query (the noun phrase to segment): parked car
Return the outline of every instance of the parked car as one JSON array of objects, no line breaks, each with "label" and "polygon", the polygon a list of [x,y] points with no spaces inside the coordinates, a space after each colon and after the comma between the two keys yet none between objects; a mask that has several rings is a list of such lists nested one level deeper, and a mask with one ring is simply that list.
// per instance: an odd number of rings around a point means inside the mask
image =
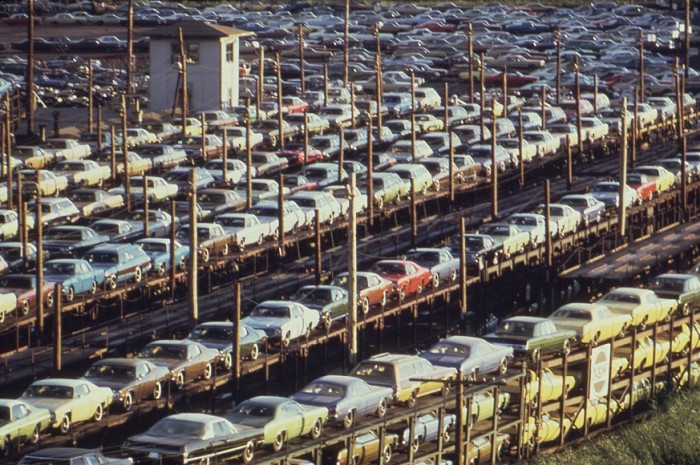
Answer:
[{"label": "parked car", "polygon": [[23,393],[19,398],[37,408],[46,408],[50,411],[53,428],[59,429],[61,433],[66,434],[70,432],[73,425],[90,420],[97,422],[101,421],[107,408],[112,403],[113,393],[110,388],[99,387],[89,381],[58,378],[50,378],[33,382]]},{"label": "parked car", "polygon": [[79,258],[83,256],[85,252],[96,246],[109,242],[109,236],[99,234],[91,228],[86,226],[66,225],[52,226],[44,233],[42,245],[43,249],[49,252],[51,258]]},{"label": "parked car", "polygon": [[691,310],[698,310],[700,307],[700,280],[697,276],[689,274],[666,273],[658,276],[650,283],[649,288],[659,297],[665,299],[674,299],[677,303],[677,312],[685,316],[690,314]]},{"label": "parked car", "polygon": [[459,258],[454,258],[448,248],[443,247],[441,248],[419,248],[409,250],[403,258],[430,270],[432,278],[431,286],[435,289],[442,283],[452,284],[456,282],[460,267]]},{"label": "parked car", "polygon": [[323,426],[329,414],[327,407],[303,406],[293,400],[284,397],[262,396],[257,396],[242,402],[230,412],[224,415],[233,425],[254,428],[262,431],[262,437],[259,443],[263,445],[271,445],[274,451],[280,451],[288,441],[307,435],[313,439],[318,439],[321,435]]},{"label": "parked car", "polygon": [[413,428],[409,427],[405,428],[400,436],[399,445],[400,449],[405,449],[412,448],[415,455],[422,444],[429,442],[436,441],[441,435],[443,438],[443,444],[449,442],[451,432],[456,428],[456,415],[452,414],[443,415],[442,422],[436,413],[427,413],[417,417]]},{"label": "parked car", "polygon": [[[12,294],[16,297],[15,302],[18,314],[24,316],[28,315],[29,311],[36,306],[37,297],[36,280],[36,274],[7,274],[0,277],[0,307],[2,307],[2,311],[0,311],[0,323],[4,322],[5,316],[13,305],[11,297],[5,297],[6,294]],[[54,301],[54,284],[44,281],[41,292],[44,302],[45,308],[52,308]]]},{"label": "parked car", "polygon": [[429,269],[422,267],[411,261],[407,260],[379,260],[369,270],[392,282],[394,286],[393,296],[401,301],[409,296],[422,293],[432,282],[432,275]]},{"label": "parked car", "polygon": [[355,423],[356,419],[371,415],[376,415],[380,418],[384,417],[393,394],[392,389],[388,387],[372,386],[363,380],[351,376],[327,375],[315,380],[289,398],[303,405],[326,407],[329,412],[329,421],[341,423],[345,429],[350,429]]},{"label": "parked car", "polygon": [[50,447],[37,450],[27,454],[20,460],[19,464],[24,465],[52,464],[59,465],[64,465],[76,463],[108,465],[132,465],[133,461],[131,458],[110,458],[106,457],[99,451],[93,449],[89,449],[70,447]]},{"label": "parked car", "polygon": [[[64,198],[41,198],[41,221],[45,227],[52,225],[72,223],[76,221],[80,216],[80,212],[70,199]],[[36,213],[36,201],[35,199],[28,202],[28,222],[36,223],[37,218]]]},{"label": "parked car", "polygon": [[[592,186],[589,193],[593,197],[604,204],[607,208],[618,207],[620,202],[619,197],[620,188],[618,182],[606,181],[602,182],[599,182]],[[625,184],[625,204],[626,208],[629,208],[638,202],[638,194],[636,190]]]},{"label": "parked car", "polygon": [[0,426],[0,453],[7,457],[11,455],[13,451],[18,451],[22,445],[28,443],[34,445],[39,443],[42,435],[48,428],[51,423],[51,414],[48,409],[34,406],[22,400],[0,399],[0,418],[2,418],[2,426]]},{"label": "parked car", "polygon": [[160,462],[183,464],[200,463],[214,457],[218,460],[240,459],[247,464],[253,461],[255,447],[261,436],[259,429],[236,426],[223,417],[201,413],[177,413],[161,419],[143,433],[129,437],[121,447],[127,453],[141,460],[156,460]]},{"label": "parked car", "polygon": [[[356,284],[358,292],[358,306],[362,309],[363,313],[367,314],[372,306],[378,306],[384,309],[393,291],[393,282],[373,272],[364,272],[360,271],[356,273]],[[330,283],[335,286],[339,286],[347,289],[348,285],[348,273],[339,273]]]},{"label": "parked car", "polygon": [[[564,237],[570,234],[574,234],[583,223],[581,213],[569,205],[557,203],[550,203],[550,217],[556,226],[556,233],[557,237]],[[544,204],[539,204],[533,211],[535,214],[544,215],[546,210]]]},{"label": "parked car", "polygon": [[97,293],[98,289],[105,281],[105,275],[103,269],[94,269],[87,260],[79,259],[55,259],[44,262],[44,278],[47,282],[54,283],[60,283],[62,286],[64,297],[68,302],[72,301],[77,294],[88,293],[93,295]]},{"label": "parked car", "polygon": [[[219,350],[219,359],[224,369],[230,370],[233,364],[234,330],[234,326],[232,322],[209,321],[198,325],[187,335],[187,340],[191,340],[199,343],[208,348]],[[244,324],[240,324],[238,337],[240,342],[240,356],[247,359],[255,360],[259,357],[261,346],[263,346],[267,337],[264,331],[255,329]]]},{"label": "parked car", "polygon": [[151,269],[151,261],[149,257],[141,248],[134,244],[122,244],[118,245],[110,244],[106,244],[92,248],[84,255],[84,259],[97,271],[101,271],[104,275],[107,287],[114,290],[119,283],[131,280],[136,283],[140,282],[145,274]]},{"label": "parked car", "polygon": [[[159,276],[164,276],[171,268],[171,256],[170,249],[171,243],[170,239],[158,238],[141,238],[134,243],[141,248],[150,259],[151,263],[150,271]],[[174,244],[175,251],[174,258],[175,258],[174,265],[180,270],[184,270],[190,253],[190,248],[176,240]]]},{"label": "parked car", "polygon": [[111,194],[99,188],[81,188],[72,190],[68,193],[68,197],[79,210],[82,216],[87,217],[99,214],[105,214],[108,212],[116,210],[124,206],[124,196],[116,194]]},{"label": "parked car", "polygon": [[549,317],[558,329],[570,329],[576,331],[576,338],[578,342],[595,346],[599,343],[622,335],[631,324],[632,316],[612,313],[605,305],[589,303],[570,303],[560,307]]},{"label": "parked car", "polygon": [[62,176],[66,178],[69,185],[74,187],[76,186],[85,187],[94,186],[101,187],[111,176],[111,167],[99,165],[96,161],[90,160],[66,160],[58,163],[52,170],[54,174]]},{"label": "parked car", "polygon": [[392,451],[397,448],[399,439],[398,435],[394,433],[388,433],[383,436],[383,448],[381,447],[382,442],[374,431],[369,431],[356,436],[349,449],[343,446],[339,451],[335,448],[331,447],[329,451],[333,463],[337,465],[364,465],[375,462],[381,457],[384,463],[388,463],[392,457]]},{"label": "parked car", "polygon": [[676,300],[660,298],[651,290],[626,287],[620,287],[609,292],[599,299],[597,303],[604,305],[614,313],[620,314],[631,315],[632,317],[631,325],[643,328],[645,327],[665,320],[674,312],[678,305]]},{"label": "parked car", "polygon": [[[161,210],[149,209],[148,213],[149,233],[149,237],[169,237],[172,225],[177,230],[181,223],[178,217],[172,218],[168,212]],[[134,209],[125,217],[125,221],[131,224],[135,230],[139,231],[143,235],[145,232],[144,227],[145,213],[143,209]]]},{"label": "parked car", "polygon": [[544,318],[524,316],[516,316],[505,319],[494,333],[485,335],[484,339],[494,344],[512,347],[514,355],[527,356],[536,363],[542,355],[550,353],[570,354],[572,343],[575,339],[576,331],[565,329],[558,329],[551,320]]},{"label": "parked car", "polygon": [[345,318],[348,312],[348,295],[346,290],[342,287],[331,285],[308,285],[300,288],[290,297],[290,300],[300,303],[311,309],[318,311],[325,328],[329,329],[333,321]]},{"label": "parked car", "polygon": [[487,223],[480,226],[477,230],[477,234],[482,235],[486,235],[499,243],[504,257],[508,260],[514,253],[522,253],[529,248],[531,241],[531,234],[527,231],[521,231],[517,225],[506,223]]},{"label": "parked car", "polygon": [[217,216],[214,220],[217,224],[221,225],[226,233],[230,238],[231,244],[242,250],[249,245],[261,245],[264,239],[274,236],[269,223],[262,223],[255,214],[247,213],[225,213]]},{"label": "parked car", "polygon": [[418,398],[438,392],[444,394],[448,393],[447,382],[454,380],[457,374],[455,368],[449,367],[435,366],[425,359],[414,355],[407,355],[383,353],[369,358],[361,362],[351,371],[350,375],[363,379],[369,384],[374,386],[389,387],[393,389],[393,401],[404,404],[410,408],[415,407]]},{"label": "parked car", "polygon": [[136,228],[129,222],[124,220],[110,219],[101,219],[92,223],[90,226],[95,232],[110,238],[110,242],[127,242],[142,236],[142,228]]},{"label": "parked car", "polygon": [[270,340],[279,340],[284,347],[288,346],[291,340],[301,337],[309,337],[312,330],[318,326],[320,321],[320,313],[311,309],[302,304],[295,302],[268,300],[257,305],[248,316],[242,319],[241,323],[260,330],[264,331]]},{"label": "parked car", "polygon": [[600,222],[604,214],[606,208],[605,204],[590,194],[568,194],[561,197],[558,203],[572,207],[580,213],[585,227],[587,227],[591,224]]},{"label": "parked car", "polygon": [[427,351],[418,355],[436,366],[449,367],[457,370],[459,375],[466,379],[473,381],[491,374],[503,375],[507,372],[509,364],[513,356],[513,347],[496,345],[479,338],[466,336],[449,336],[434,345]]},{"label": "parked car", "polygon": [[170,372],[170,378],[178,389],[183,389],[185,385],[198,379],[209,380],[214,375],[216,366],[219,360],[219,351],[205,346],[197,342],[186,340],[157,340],[148,344],[138,353],[137,358],[147,360],[155,365],[167,368]]},{"label": "parked car", "polygon": [[89,381],[98,386],[109,388],[114,394],[113,403],[122,407],[123,411],[131,411],[135,403],[137,404],[147,399],[159,400],[163,394],[170,376],[170,370],[165,367],[155,365],[147,360],[128,358],[106,358],[95,362],[85,373],[81,378]]}]

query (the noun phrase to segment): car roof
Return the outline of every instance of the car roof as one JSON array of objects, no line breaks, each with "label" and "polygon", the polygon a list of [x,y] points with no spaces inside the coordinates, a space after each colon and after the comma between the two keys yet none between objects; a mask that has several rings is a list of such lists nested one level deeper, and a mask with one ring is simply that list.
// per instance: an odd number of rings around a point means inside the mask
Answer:
[{"label": "car roof", "polygon": [[272,396],[257,396],[247,400],[250,402],[254,402],[258,404],[262,404],[267,406],[271,406],[275,407],[284,403],[290,400],[290,399],[284,397]]},{"label": "car roof", "polygon": [[403,363],[414,360],[420,358],[414,355],[399,354],[383,353],[371,357],[364,361],[380,362],[384,362],[390,364],[398,364]]},{"label": "car roof", "polygon": [[540,317],[524,316],[514,316],[514,317],[507,318],[507,319],[503,321],[515,322],[538,323],[548,320],[545,318]]},{"label": "car roof", "polygon": [[315,380],[315,382],[325,382],[337,384],[346,386],[356,382],[361,381],[360,379],[352,376],[336,375],[325,375]]},{"label": "car roof", "polygon": [[107,359],[102,359],[95,362],[96,365],[113,365],[130,366],[132,367],[145,362],[146,361],[142,359],[126,358],[105,358]]},{"label": "car roof", "polygon": [[64,378],[46,378],[48,379],[38,380],[31,384],[34,385],[54,385],[70,387],[74,387],[85,382],[84,380],[80,380]]},{"label": "car roof", "polygon": [[81,456],[87,453],[100,453],[99,451],[92,449],[88,449],[68,447],[55,447],[51,448],[48,448],[32,452],[26,455],[25,458],[56,459],[67,459]]}]

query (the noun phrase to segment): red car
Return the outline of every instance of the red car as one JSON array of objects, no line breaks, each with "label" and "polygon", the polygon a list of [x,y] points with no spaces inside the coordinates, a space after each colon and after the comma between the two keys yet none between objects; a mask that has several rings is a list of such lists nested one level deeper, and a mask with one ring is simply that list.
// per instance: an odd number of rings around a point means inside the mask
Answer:
[{"label": "red car", "polygon": [[[15,293],[17,300],[18,312],[23,315],[27,315],[30,309],[36,306],[36,278],[34,274],[9,274],[0,277],[0,293]],[[44,307],[50,309],[53,305],[53,298],[54,284],[45,282],[43,288],[42,293],[44,300]]]},{"label": "red car", "polygon": [[309,109],[309,104],[305,101],[298,97],[294,96],[284,96],[282,99],[282,111],[287,114],[302,113]]},{"label": "red car", "polygon": [[[3,18],[0,22],[10,25],[27,25],[29,21],[28,15],[23,13],[15,13],[6,18]],[[38,25],[42,23],[42,18],[35,16],[34,19],[34,24]]]},{"label": "red car", "polygon": [[407,296],[421,293],[431,282],[432,275],[430,270],[408,260],[380,260],[373,265],[370,271],[374,272],[393,283],[394,291],[394,297],[403,300]]},{"label": "red car", "polygon": [[[364,313],[368,313],[372,306],[386,307],[385,306],[393,292],[393,283],[374,272],[356,272],[357,288],[359,291],[358,306]],[[347,289],[348,283],[348,273],[341,273],[333,279],[332,284]]]},{"label": "red car", "polygon": [[307,149],[307,154],[305,156],[303,143],[287,143],[277,155],[287,159],[290,166],[312,163],[326,160],[323,152],[309,145]]},{"label": "red car", "polygon": [[657,194],[657,184],[655,180],[650,180],[646,175],[637,173],[627,173],[627,184],[637,191],[639,200],[643,202],[652,198]]}]

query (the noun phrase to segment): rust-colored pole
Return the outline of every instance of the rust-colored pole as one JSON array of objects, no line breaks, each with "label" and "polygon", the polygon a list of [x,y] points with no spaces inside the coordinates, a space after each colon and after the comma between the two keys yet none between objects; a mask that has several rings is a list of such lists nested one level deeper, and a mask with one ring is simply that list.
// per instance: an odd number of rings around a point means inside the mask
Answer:
[{"label": "rust-colored pole", "polygon": [[412,177],[410,181],[411,209],[411,242],[413,248],[417,247],[417,209],[416,194],[415,181]]},{"label": "rust-colored pole", "polygon": [[27,5],[28,22],[27,23],[28,54],[27,59],[27,76],[26,80],[27,104],[27,128],[29,134],[34,134],[35,130],[35,119],[34,108],[35,104],[34,85],[34,27],[35,15],[34,0],[28,0]]},{"label": "rust-colored pole", "polygon": [[278,179],[279,190],[278,197],[278,207],[279,213],[278,222],[279,226],[278,241],[278,245],[281,257],[284,255],[285,237],[285,226],[284,203],[284,195],[283,191],[284,181],[284,177],[282,173],[280,173]]},{"label": "rust-colored pole", "polygon": [[[42,204],[41,179],[39,169],[36,172],[36,216],[35,214],[36,244],[37,253],[36,260],[36,269],[35,273],[37,286],[36,287],[37,323],[37,334],[40,339],[43,337],[44,329],[44,310],[43,287],[43,268],[44,264],[43,247],[43,229]],[[55,300],[60,300],[63,296],[60,294],[54,296]]]},{"label": "rust-colored pole", "polygon": [[241,395],[241,352],[240,348],[241,344],[241,337],[240,324],[242,309],[242,304],[241,285],[240,281],[236,281],[235,286],[235,300],[233,318],[233,336],[232,371],[235,385],[237,400]]},{"label": "rust-colored pole", "polygon": [[344,62],[343,81],[344,87],[348,88],[349,80],[349,20],[350,4],[350,0],[345,0],[344,13],[344,47],[343,51],[344,59],[343,64]]},{"label": "rust-colored pole", "polygon": [[552,234],[550,220],[551,222],[550,197],[550,183],[549,179],[545,179],[544,189],[545,201],[545,232],[546,240],[545,244],[546,262],[547,267],[551,268],[553,260],[552,251]]},{"label": "rust-colored pole", "polygon": [[98,136],[97,141],[97,152],[100,153],[102,152],[102,141],[101,137],[103,128],[102,119],[102,108],[100,104],[98,104],[97,107],[97,132]]},{"label": "rust-colored pole", "polygon": [[579,61],[577,56],[574,59],[575,85],[576,113],[577,117],[578,148],[580,156],[583,152],[583,139],[582,135],[581,110],[581,101],[580,82],[580,78]]},{"label": "rust-colored pole", "polygon": [[645,73],[644,44],[644,40],[643,31],[639,30],[639,35],[639,96],[640,102],[644,102],[645,98]]},{"label": "rust-colored pole", "polygon": [[367,161],[367,172],[368,178],[367,185],[368,207],[368,220],[371,227],[373,225],[374,211],[375,205],[373,191],[373,151],[371,134],[372,120],[372,115],[369,111],[367,124],[368,130],[368,138]]},{"label": "rust-colored pole", "polygon": [[355,101],[355,87],[354,82],[350,82],[351,108],[351,128],[354,129],[356,128]]},{"label": "rust-colored pole", "polygon": [[461,320],[465,321],[468,312],[467,297],[467,269],[466,246],[466,219],[463,217],[460,218],[460,248],[459,252],[460,264],[460,308]]},{"label": "rust-colored pole", "polygon": [[[283,119],[282,96],[282,81],[281,74],[280,55],[279,50],[276,54],[276,67],[277,89],[278,117],[278,147],[281,151],[284,146],[284,134]],[[324,99],[324,106],[326,103]],[[280,184],[280,189],[282,187]]]},{"label": "rust-colored pole", "polygon": [[181,70],[181,107],[182,129],[181,134],[183,141],[187,136],[187,122],[188,102],[187,79],[187,54],[186,56],[184,41],[182,27],[178,27],[178,32]]},{"label": "rust-colored pole", "polygon": [[125,199],[127,211],[130,212],[131,210],[130,173],[128,156],[129,152],[127,129],[127,112],[125,95],[121,94],[121,104],[120,109],[121,113],[122,135],[122,151],[124,159],[123,163],[124,165],[124,175]]},{"label": "rust-colored pole", "polygon": [[197,172],[193,169],[190,173],[190,177],[188,189],[189,201],[189,218],[190,232],[189,236],[190,250],[190,255],[188,276],[189,280],[188,292],[190,324],[196,325],[199,319],[198,296],[198,276],[199,240],[197,232],[197,225],[198,221],[197,214]]},{"label": "rust-colored pole", "polygon": [[556,104],[559,106],[561,102],[561,59],[562,61],[561,52],[561,27],[557,26],[555,33],[556,51],[557,56],[556,61]]},{"label": "rust-colored pole", "polygon": [[449,144],[449,195],[450,205],[453,205],[455,200],[455,191],[454,154],[453,128],[450,127],[448,130]]},{"label": "rust-colored pole", "polygon": [[492,125],[491,148],[492,152],[491,156],[492,162],[491,172],[492,194],[491,214],[494,221],[498,216],[498,168],[496,154],[497,143],[496,140],[496,119],[495,115],[496,107],[496,100],[495,95],[492,98],[492,110],[493,114],[492,121]]},{"label": "rust-colored pole", "polygon": [[627,156],[627,128],[626,124],[627,102],[627,98],[624,96],[622,103],[621,115],[622,133],[620,165],[620,181],[618,213],[618,227],[620,238],[624,242],[626,231],[626,202],[625,198],[626,194]]},{"label": "rust-colored pole", "polygon": [[[507,71],[507,64],[503,69],[502,87],[503,101],[503,112],[502,117],[507,118],[508,116],[508,111],[507,107],[508,103],[508,94]],[[495,119],[495,114],[494,117]]]},{"label": "rust-colored pole", "polygon": [[520,186],[524,186],[525,182],[524,173],[524,136],[522,109],[518,107],[518,114],[519,126],[518,130],[519,152],[519,182]]},{"label": "rust-colored pole", "polygon": [[547,102],[546,104],[547,94],[546,85],[543,85],[541,91],[541,114],[542,126],[542,130],[546,130],[547,126],[546,119],[546,114]]},{"label": "rust-colored pole", "polygon": [[411,159],[414,164],[417,160],[416,153],[416,126],[415,115],[416,111],[415,98],[415,75],[412,69],[410,73],[411,83]]},{"label": "rust-colored pole", "polygon": [[444,131],[448,131],[449,127],[449,104],[448,106],[449,100],[449,83],[445,81],[444,86],[444,105],[443,103],[444,111],[443,115],[444,123]]},{"label": "rust-colored pole", "polygon": [[[259,59],[258,78],[256,90],[256,115],[258,115],[260,110],[260,106],[264,99],[264,59],[265,51],[263,46],[261,45],[259,49]],[[248,113],[249,118],[250,113]]]},{"label": "rust-colored pole", "polygon": [[249,98],[246,102],[247,119],[246,117],[246,204],[247,208],[251,208],[253,203],[252,186],[252,155],[251,124],[251,120],[249,110],[250,99]]},{"label": "rust-colored pole", "polygon": [[598,102],[599,88],[599,79],[598,74],[594,74],[594,95],[593,102],[594,112],[597,116],[599,108]]},{"label": "rust-colored pole", "polygon": [[338,172],[338,181],[337,179],[338,184],[341,184],[343,179],[342,174],[344,158],[344,143],[345,145],[344,136],[344,128],[340,126],[339,131],[339,139],[340,137],[339,145]]},{"label": "rust-colored pole", "polygon": [[[62,307],[63,293],[62,286],[59,282],[54,285],[54,303],[55,307],[54,324],[54,347],[53,368],[55,374],[60,374],[62,370]],[[43,292],[43,285],[37,283],[37,287]],[[40,299],[43,300],[43,295]]]},{"label": "rust-colored pole", "polygon": [[299,53],[299,59],[301,87],[301,91],[306,92],[305,77],[304,47],[305,47],[304,43],[303,32],[303,26],[300,22],[298,25],[298,31]]},{"label": "rust-colored pole", "polygon": [[468,24],[467,32],[468,42],[468,49],[469,71],[468,70],[469,78],[469,93],[470,103],[475,104],[474,80],[474,68],[473,37],[473,27],[471,21]]},{"label": "rust-colored pole", "polygon": [[[223,145],[222,158],[222,178],[224,186],[229,186],[228,177],[228,168],[227,164],[228,158],[228,132],[225,127],[222,132]],[[248,141],[249,137],[248,133],[246,131],[246,142]],[[246,101],[249,102],[249,99]]]},{"label": "rust-colored pole", "polygon": [[[93,86],[94,88],[93,75],[93,60],[89,58],[88,81],[88,132],[93,132],[93,124],[94,102],[94,93]],[[99,143],[99,138],[100,134],[98,132],[98,145]]]},{"label": "rust-colored pole", "polygon": [[321,230],[320,211],[317,207],[315,210],[314,222],[315,248],[315,281],[317,285],[321,285],[322,275],[322,259],[321,236]]},{"label": "rust-colored pole", "polygon": [[[176,277],[176,259],[175,254],[176,232],[176,205],[174,201],[170,201],[170,212],[171,218],[169,234],[170,272],[170,281],[171,301],[175,301]],[[193,253],[191,249],[189,253]]]},{"label": "rust-colored pole", "polygon": [[485,107],[486,103],[485,100],[485,78],[484,55],[483,51],[480,55],[480,121],[481,139],[481,143],[485,143]]},{"label": "rust-colored pole", "polygon": [[143,218],[144,236],[146,237],[150,237],[149,218],[149,201],[148,180],[148,176],[144,174],[143,179],[143,200],[144,220]]},{"label": "rust-colored pole", "polygon": [[[111,138],[110,143],[110,159],[111,179],[111,183],[115,185],[117,173],[116,160],[116,136],[115,129],[114,125],[110,125],[110,134]],[[125,173],[125,176],[129,174]]]},{"label": "rust-colored pole", "polygon": [[567,155],[567,190],[570,191],[572,190],[573,180],[573,176],[572,153],[572,149],[571,144],[570,135],[566,135]]},{"label": "rust-colored pole", "polygon": [[133,15],[134,13],[133,0],[129,0],[128,6],[127,19],[127,68],[126,66],[127,74],[127,93],[132,94],[134,93],[133,58],[134,60],[133,47]]}]

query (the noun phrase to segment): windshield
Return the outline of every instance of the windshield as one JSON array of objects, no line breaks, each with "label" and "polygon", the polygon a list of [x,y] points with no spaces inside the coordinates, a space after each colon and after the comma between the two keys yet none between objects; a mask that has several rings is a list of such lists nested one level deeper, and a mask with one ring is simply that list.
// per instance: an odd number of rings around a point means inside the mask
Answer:
[{"label": "windshield", "polygon": [[294,294],[293,300],[299,301],[305,303],[317,303],[324,304],[332,301],[332,297],[331,290],[326,289],[302,289]]},{"label": "windshield", "polygon": [[38,385],[34,386],[29,386],[22,396],[27,397],[41,397],[63,399],[73,399],[73,388],[69,386],[47,385]]},{"label": "windshield", "polygon": [[411,260],[418,263],[423,264],[433,265],[439,263],[439,252],[427,251],[416,251],[418,252],[413,252],[406,255],[406,259]]},{"label": "windshield", "polygon": [[162,252],[164,253],[168,251],[168,245],[164,243],[142,242],[144,243],[138,243],[142,250],[146,252]]},{"label": "windshield", "polygon": [[508,335],[531,336],[534,334],[535,325],[534,323],[519,321],[504,321],[496,332],[496,334],[503,335]]},{"label": "windshield", "polygon": [[434,345],[427,351],[432,354],[456,355],[468,357],[470,353],[470,349],[468,346],[464,345],[455,344],[447,342],[442,342]]},{"label": "windshield", "polygon": [[45,234],[44,239],[57,240],[79,241],[82,239],[82,235],[80,231],[72,230],[54,229],[49,229]]},{"label": "windshield", "polygon": [[290,309],[286,307],[268,306],[263,305],[259,305],[251,312],[251,316],[261,317],[282,318],[290,318]]},{"label": "windshield", "polygon": [[156,344],[147,345],[138,356],[142,358],[163,358],[185,360],[187,357],[187,348],[183,346]]},{"label": "windshield", "polygon": [[373,381],[390,384],[393,384],[394,380],[394,369],[392,365],[373,362],[371,361],[367,361],[360,364],[350,375],[361,378],[370,383]]},{"label": "windshield", "polygon": [[245,219],[243,218],[235,217],[231,218],[227,217],[221,217],[217,218],[216,222],[222,226],[227,227],[234,227],[241,228],[245,227]]},{"label": "windshield", "polygon": [[200,438],[204,435],[205,429],[205,425],[202,423],[177,419],[171,419],[165,418],[155,424],[152,428],[148,430],[148,435],[163,437],[171,437],[190,438],[195,439]]},{"label": "windshield", "polygon": [[32,279],[28,278],[18,277],[10,276],[12,277],[6,277],[0,278],[0,287],[5,288],[21,288],[19,289],[28,288],[34,288]]},{"label": "windshield", "polygon": [[119,263],[119,259],[117,254],[112,253],[108,252],[90,252],[85,255],[85,259],[90,263],[103,263],[114,264]]},{"label": "windshield", "polygon": [[55,166],[55,170],[58,171],[84,171],[85,169],[84,165],[82,164],[64,162],[66,163],[60,163]]},{"label": "windshield", "polygon": [[640,304],[640,297],[637,295],[630,294],[619,292],[611,292],[604,296],[601,300],[605,301],[614,302],[627,303],[636,304]]},{"label": "windshield", "polygon": [[619,188],[618,185],[614,184],[601,184],[594,186],[592,190],[594,192],[617,192]]},{"label": "windshield", "polygon": [[270,406],[265,405],[256,403],[254,402],[248,401],[241,404],[233,409],[232,413],[236,415],[241,415],[259,417],[274,417],[274,409]]},{"label": "windshield", "polygon": [[372,272],[373,271],[379,274],[405,274],[405,269],[403,265],[398,263],[376,263],[372,268]]},{"label": "windshield", "polygon": [[71,275],[75,273],[75,265],[71,263],[47,263],[45,266],[44,271],[49,274],[66,274]]},{"label": "windshield", "polygon": [[650,287],[655,290],[671,291],[676,292],[684,292],[686,283],[686,278],[659,277],[660,278],[656,278]]},{"label": "windshield", "polygon": [[592,317],[590,312],[581,310],[573,310],[561,309],[563,310],[558,310],[551,315],[551,318],[574,319],[584,320],[591,321]]},{"label": "windshield", "polygon": [[135,372],[134,367],[117,365],[101,364],[99,365],[93,365],[87,372],[85,376],[93,378],[126,378],[131,379],[135,378]]},{"label": "windshield", "polygon": [[217,327],[203,326],[194,328],[188,338],[199,340],[208,340],[225,341],[229,342],[233,340],[233,327],[228,328],[224,327]]},{"label": "windshield", "polygon": [[322,395],[327,396],[331,396],[344,397],[347,392],[347,387],[337,384],[322,382],[314,382],[305,387],[302,392],[310,394]]}]

